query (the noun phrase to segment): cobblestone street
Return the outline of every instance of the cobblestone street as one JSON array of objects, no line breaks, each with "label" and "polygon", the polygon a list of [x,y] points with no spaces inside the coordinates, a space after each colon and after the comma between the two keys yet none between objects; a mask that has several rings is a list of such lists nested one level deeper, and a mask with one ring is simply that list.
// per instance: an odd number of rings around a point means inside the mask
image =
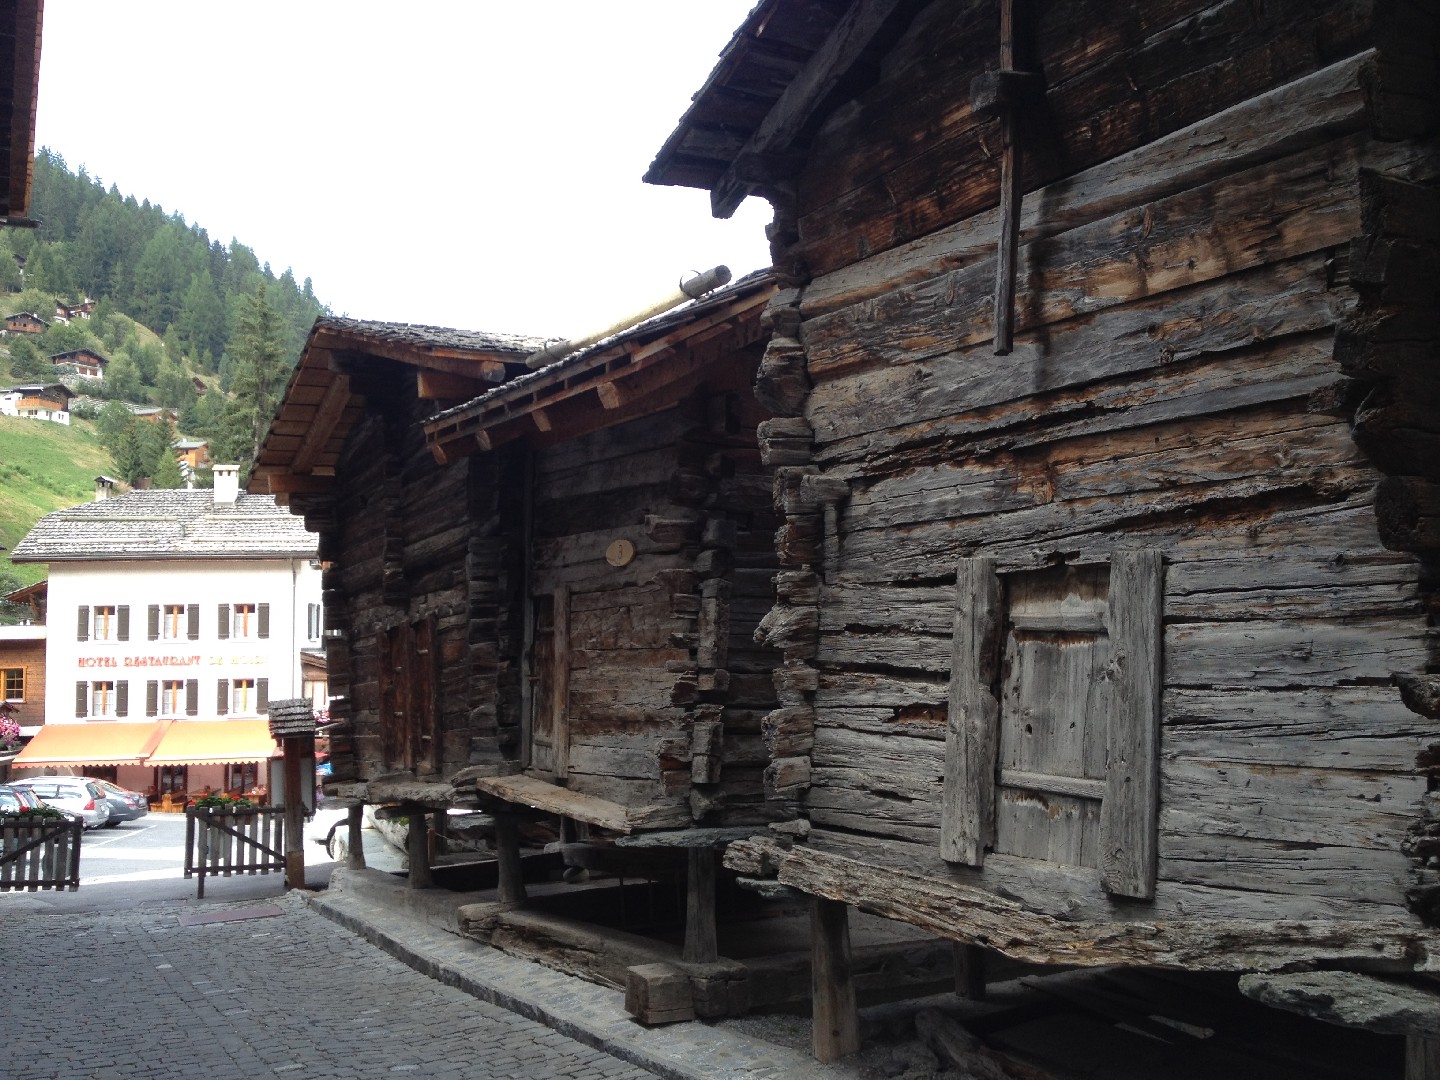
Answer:
[{"label": "cobblestone street", "polygon": [[[379,1076],[576,1078],[649,1077],[648,1072],[422,975],[309,909],[300,894],[290,893],[271,902],[235,905],[220,913],[184,906],[58,915],[5,911],[0,923],[0,951],[10,977],[0,1025],[4,1075],[32,1080],[132,1080],[155,1077],[191,1080],[254,1080],[263,1076],[371,1079]],[[263,916],[203,922],[235,914]]]}]

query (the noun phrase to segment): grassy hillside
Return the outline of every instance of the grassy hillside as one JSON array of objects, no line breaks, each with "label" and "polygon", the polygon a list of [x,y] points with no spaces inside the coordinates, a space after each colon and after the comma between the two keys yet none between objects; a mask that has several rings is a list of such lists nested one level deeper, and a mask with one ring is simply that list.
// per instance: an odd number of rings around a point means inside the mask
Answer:
[{"label": "grassy hillside", "polygon": [[[18,417],[0,416],[0,544],[11,550],[40,517],[52,511],[92,500],[96,475],[112,473],[114,468],[109,453],[100,446],[92,423],[76,420],[69,426]],[[44,578],[48,569],[42,564],[10,564],[7,558],[0,570],[12,570],[25,585]]]}]

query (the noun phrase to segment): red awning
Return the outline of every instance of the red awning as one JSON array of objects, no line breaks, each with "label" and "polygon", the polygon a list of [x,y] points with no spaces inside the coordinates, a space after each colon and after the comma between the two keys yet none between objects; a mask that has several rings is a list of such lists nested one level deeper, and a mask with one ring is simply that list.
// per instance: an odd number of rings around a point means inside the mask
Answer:
[{"label": "red awning", "polygon": [[20,752],[12,763],[19,768],[54,767],[58,766],[143,764],[160,739],[162,725],[154,721],[138,722],[99,721],[86,723],[59,723],[43,725],[33,739]]},{"label": "red awning", "polygon": [[230,764],[262,761],[279,754],[279,749],[270,734],[267,719],[252,720],[198,721],[172,721],[144,763],[151,765]]}]

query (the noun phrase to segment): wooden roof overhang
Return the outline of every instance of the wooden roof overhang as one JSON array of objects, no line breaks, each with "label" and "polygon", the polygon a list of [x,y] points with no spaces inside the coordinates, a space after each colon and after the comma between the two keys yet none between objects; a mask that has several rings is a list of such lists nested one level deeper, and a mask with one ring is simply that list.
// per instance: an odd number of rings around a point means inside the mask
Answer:
[{"label": "wooden roof overhang", "polygon": [[4,172],[0,179],[0,220],[9,225],[32,226],[37,223],[29,219],[33,179],[36,107],[41,47],[43,0],[14,0],[6,6],[7,16],[0,20],[0,131],[4,134],[0,165]]},{"label": "wooden roof overhang", "polygon": [[334,482],[335,471],[349,433],[364,411],[365,401],[352,384],[352,378],[372,357],[412,366],[417,396],[438,406],[468,400],[524,370],[523,358],[544,343],[539,339],[505,339],[402,324],[364,323],[322,317],[314,325],[251,471],[251,491],[273,494],[283,506],[292,494],[326,494]]},{"label": "wooden roof overhang", "polygon": [[728,218],[748,194],[793,175],[798,165],[797,152],[828,111],[854,94],[858,81],[874,77],[868,59],[887,46],[921,6],[918,0],[761,0],[734,34],[718,62],[643,178],[653,184],[710,189],[713,216]]},{"label": "wooden roof overhang", "polygon": [[778,287],[768,272],[746,278],[727,289],[499,387],[466,404],[439,414],[425,423],[426,439],[436,460],[443,464],[524,437],[536,446],[562,441],[671,407],[688,395],[713,366],[764,337],[759,315]]}]

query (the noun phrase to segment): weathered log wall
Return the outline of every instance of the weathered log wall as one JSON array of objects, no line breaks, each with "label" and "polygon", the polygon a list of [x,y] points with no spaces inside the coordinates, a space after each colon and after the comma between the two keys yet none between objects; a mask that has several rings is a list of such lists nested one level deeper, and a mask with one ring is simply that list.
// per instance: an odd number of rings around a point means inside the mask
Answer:
[{"label": "weathered log wall", "polygon": [[[777,192],[776,261],[796,277],[766,313],[775,329],[756,388],[777,418],[760,426],[762,453],[777,469],[779,599],[759,631],[787,660],[775,679],[781,706],[766,719],[771,797],[802,803],[814,849],[997,891],[1065,917],[1412,918],[1405,905],[1434,912],[1434,874],[1401,850],[1430,782],[1417,758],[1437,738],[1433,721],[1407,708],[1391,676],[1431,669],[1437,461],[1440,233],[1433,4],[1073,3],[1034,5],[1046,104],[1023,123],[1025,195],[1013,354],[996,356],[991,345],[997,224],[996,125],[969,110],[969,80],[994,63],[995,5],[931,3],[883,60],[875,83],[817,133],[792,194]],[[941,823],[958,563],[979,556],[994,560],[1009,596],[1043,566],[1108,567],[1119,550],[1163,553],[1163,683],[1160,690],[1158,861],[1153,901],[1116,901],[1101,888],[1094,852],[1051,859],[992,851],[979,869],[942,860]],[[1077,773],[1071,795],[1039,800],[1054,818],[1104,783]]]},{"label": "weathered log wall", "polygon": [[[536,598],[543,665],[551,662],[555,643],[543,640],[563,599],[568,680],[559,709],[568,730],[545,731],[530,767],[543,776],[563,775],[568,787],[631,807],[654,807],[653,825],[728,825],[771,820],[760,779],[768,757],[760,736],[760,720],[774,707],[774,650],[753,641],[754,628],[770,606],[775,515],[771,502],[772,477],[755,448],[755,426],[763,417],[747,389],[756,360],[737,357],[742,373],[731,390],[702,389],[673,409],[534,450],[530,596]],[[536,670],[537,720],[555,707],[543,670]],[[618,540],[633,546],[627,561],[607,561],[607,549]]]},{"label": "weathered log wall", "polygon": [[328,667],[333,716],[350,722],[330,738],[335,779],[369,779],[394,771],[412,772],[422,780],[448,776],[467,765],[497,759],[506,740],[497,720],[497,686],[515,680],[498,648],[505,551],[501,538],[500,473],[511,466],[507,455],[465,460],[444,468],[436,464],[424,442],[420,422],[433,411],[433,403],[416,397],[414,369],[374,357],[350,358],[353,386],[366,397],[366,412],[349,435],[332,494],[294,497],[292,503],[320,535],[326,617]]}]

